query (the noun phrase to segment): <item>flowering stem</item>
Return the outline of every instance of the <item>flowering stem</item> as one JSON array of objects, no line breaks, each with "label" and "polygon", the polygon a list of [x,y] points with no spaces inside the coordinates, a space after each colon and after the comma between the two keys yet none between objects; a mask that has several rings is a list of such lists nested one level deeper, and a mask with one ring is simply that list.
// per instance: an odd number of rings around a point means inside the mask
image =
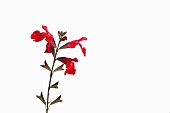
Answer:
[{"label": "flowering stem", "polygon": [[58,51],[61,40],[59,40],[58,47],[57,45],[55,56],[54,54],[54,58],[51,71],[50,74],[50,78],[48,88],[47,95],[47,99],[46,103],[47,101],[46,106],[46,113],[48,113],[49,107],[49,95],[51,82],[53,74],[53,70],[54,66],[56,59],[55,61]]}]

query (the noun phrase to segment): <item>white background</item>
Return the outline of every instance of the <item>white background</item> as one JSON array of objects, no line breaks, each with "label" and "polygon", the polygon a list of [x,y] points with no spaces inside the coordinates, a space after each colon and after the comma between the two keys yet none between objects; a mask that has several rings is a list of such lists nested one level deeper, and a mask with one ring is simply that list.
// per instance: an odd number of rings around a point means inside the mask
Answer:
[{"label": "white background", "polygon": [[50,66],[52,62],[52,54],[44,54],[46,42],[44,41],[37,43],[33,42],[30,38],[31,33],[36,30],[42,30],[41,25],[47,25],[50,31],[55,37],[57,43],[57,30],[67,31],[69,41],[85,36],[89,39],[81,43],[87,48],[87,57],[83,57],[79,47],[72,49],[63,50],[57,55],[62,56],[76,57],[81,61],[76,64],[77,72],[74,76],[64,76],[63,72],[55,73],[53,79],[53,83],[59,80],[59,89],[51,91],[51,100],[62,94],[63,102],[52,106],[49,113],[170,113],[170,4],[169,0],[83,0],[61,0],[50,0],[46,1],[40,0],[29,1],[19,0],[1,0],[0,3],[0,53],[1,51],[0,60],[0,112],[5,113],[45,113],[44,105],[35,97],[42,91],[45,97],[49,78],[49,72],[39,66],[46,59]]}]

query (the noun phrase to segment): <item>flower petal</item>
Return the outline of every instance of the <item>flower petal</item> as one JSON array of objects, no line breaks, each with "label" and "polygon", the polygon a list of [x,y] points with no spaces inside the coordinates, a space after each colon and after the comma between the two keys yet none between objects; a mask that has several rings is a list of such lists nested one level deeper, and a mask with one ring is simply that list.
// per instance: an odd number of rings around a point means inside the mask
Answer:
[{"label": "flower petal", "polygon": [[35,39],[32,41],[38,42],[42,41],[45,37],[45,36],[44,32],[40,33],[41,32],[37,30],[35,31],[31,34],[31,39]]},{"label": "flower petal", "polygon": [[46,33],[46,41],[49,42],[55,42],[52,34],[50,33]]},{"label": "flower petal", "polygon": [[83,37],[79,39],[79,42],[85,40],[87,40],[87,38],[85,37]]},{"label": "flower petal", "polygon": [[74,75],[76,71],[74,64],[74,62],[67,62],[66,66],[67,70],[66,68],[64,75],[69,74],[70,74]]},{"label": "flower petal", "polygon": [[69,74],[70,74],[74,75],[76,73],[76,69],[74,68],[67,68],[65,71],[64,75]]},{"label": "flower petal", "polygon": [[38,30],[34,31],[31,35],[31,39],[35,39],[39,36],[40,32],[41,31]]},{"label": "flower petal", "polygon": [[45,53],[51,53],[52,51],[52,45],[49,43],[47,43]]},{"label": "flower petal", "polygon": [[43,25],[42,24],[42,28],[46,31],[47,34],[48,32],[47,26]]},{"label": "flower petal", "polygon": [[67,62],[66,67],[67,68],[74,68],[75,67],[74,62]]},{"label": "flower petal", "polygon": [[79,42],[79,45],[82,51],[84,56],[86,56],[86,49],[87,48],[83,47],[82,46]]},{"label": "flower petal", "polygon": [[83,46],[82,51],[84,55],[85,57],[86,55],[86,48],[84,47]]}]

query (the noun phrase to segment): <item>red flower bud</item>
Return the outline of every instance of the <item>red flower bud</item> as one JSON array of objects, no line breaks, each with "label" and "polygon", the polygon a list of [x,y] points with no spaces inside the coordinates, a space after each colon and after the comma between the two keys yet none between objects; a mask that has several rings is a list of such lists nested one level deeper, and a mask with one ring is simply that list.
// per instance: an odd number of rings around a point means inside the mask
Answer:
[{"label": "red flower bud", "polygon": [[67,40],[67,37],[65,36],[60,40],[63,41]]}]

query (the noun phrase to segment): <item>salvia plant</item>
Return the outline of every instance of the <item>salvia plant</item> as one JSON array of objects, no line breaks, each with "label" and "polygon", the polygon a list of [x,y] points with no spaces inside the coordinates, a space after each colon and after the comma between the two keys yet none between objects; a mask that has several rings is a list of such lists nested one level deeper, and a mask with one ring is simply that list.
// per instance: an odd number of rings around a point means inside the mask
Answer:
[{"label": "salvia plant", "polygon": [[[84,56],[86,56],[86,48],[82,46],[80,42],[83,41],[87,40],[86,36],[79,39],[71,41],[66,43],[61,46],[59,45],[63,42],[67,41],[67,35],[66,37],[67,32],[59,31],[58,32],[58,41],[57,45],[56,42],[53,36],[48,30],[47,26],[42,25],[42,29],[44,29],[44,32],[40,32],[39,30],[34,31],[31,35],[30,38],[34,40],[32,41],[39,42],[45,39],[47,43],[46,46],[45,52],[43,53],[51,53],[53,58],[53,62],[51,68],[48,64],[46,60],[45,60],[43,65],[39,65],[42,67],[46,69],[50,72],[50,77],[48,87],[46,100],[44,97],[42,92],[41,91],[40,95],[36,95],[37,98],[45,105],[45,109],[46,113],[48,113],[49,109],[50,106],[57,103],[62,102],[61,95],[59,96],[55,99],[51,101],[50,99],[49,101],[50,93],[50,89],[57,89],[58,87],[58,80],[57,82],[53,84],[51,83],[53,75],[55,72],[64,70],[64,74],[63,72],[64,75],[70,74],[68,75],[74,75],[76,72],[76,70],[74,62],[78,62],[78,60],[77,58],[61,57],[57,57],[57,54],[59,50],[70,48],[75,48],[78,44]],[[60,61],[62,64],[57,67],[54,67],[56,61]],[[64,68],[65,66],[65,70]]]}]

